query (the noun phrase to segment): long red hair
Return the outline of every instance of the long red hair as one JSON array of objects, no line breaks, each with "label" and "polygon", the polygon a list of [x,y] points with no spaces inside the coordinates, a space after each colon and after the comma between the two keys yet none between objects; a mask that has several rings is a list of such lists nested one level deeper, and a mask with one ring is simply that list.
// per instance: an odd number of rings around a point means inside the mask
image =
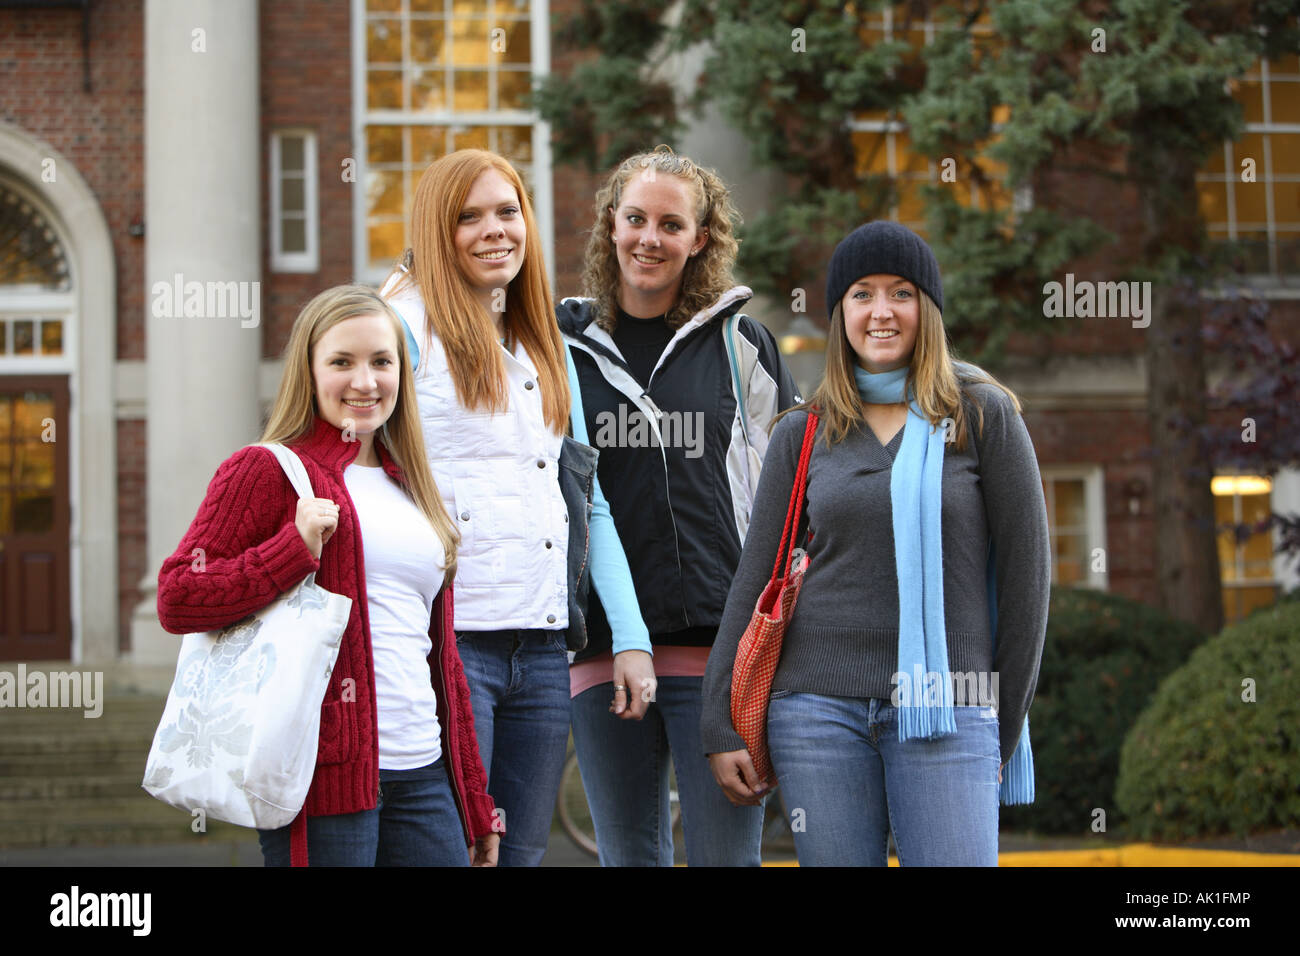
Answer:
[{"label": "long red hair", "polygon": [[500,173],[516,190],[526,232],[523,266],[507,287],[503,324],[508,342],[520,341],[536,367],[546,423],[558,433],[566,429],[571,405],[563,341],[557,325],[536,220],[521,176],[505,158],[485,150],[467,149],[454,152],[433,163],[423,174],[414,193],[411,217],[412,245],[405,258],[409,272],[402,274],[397,287],[412,281],[418,288],[430,321],[426,352],[436,331],[446,355],[458,399],[466,409],[496,412],[508,408],[505,365],[492,318],[481,306],[457,263],[454,239],[459,214],[477,177],[490,170]]}]

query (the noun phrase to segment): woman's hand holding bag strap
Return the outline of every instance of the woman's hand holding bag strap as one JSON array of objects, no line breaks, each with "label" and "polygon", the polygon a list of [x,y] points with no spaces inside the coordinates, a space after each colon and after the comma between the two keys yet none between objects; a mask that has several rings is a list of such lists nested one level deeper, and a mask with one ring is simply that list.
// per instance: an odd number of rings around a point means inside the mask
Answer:
[{"label": "woman's hand holding bag strap", "polygon": [[734,728],[744,741],[759,781],[772,780],[774,773],[767,745],[767,712],[773,678],[778,665],[785,631],[793,611],[808,563],[808,557],[803,549],[794,546],[806,492],[809,466],[818,420],[816,413],[810,410],[808,418],[782,536],[771,579],[759,598],[749,624],[739,643],[732,675],[731,715]]}]

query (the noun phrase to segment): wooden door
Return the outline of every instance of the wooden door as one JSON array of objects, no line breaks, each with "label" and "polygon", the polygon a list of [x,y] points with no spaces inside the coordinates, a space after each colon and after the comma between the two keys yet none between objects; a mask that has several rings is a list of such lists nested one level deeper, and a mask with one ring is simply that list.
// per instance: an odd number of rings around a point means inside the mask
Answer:
[{"label": "wooden door", "polygon": [[68,425],[69,390],[67,376],[0,376],[0,660],[70,659],[71,651],[69,451],[72,443]]}]

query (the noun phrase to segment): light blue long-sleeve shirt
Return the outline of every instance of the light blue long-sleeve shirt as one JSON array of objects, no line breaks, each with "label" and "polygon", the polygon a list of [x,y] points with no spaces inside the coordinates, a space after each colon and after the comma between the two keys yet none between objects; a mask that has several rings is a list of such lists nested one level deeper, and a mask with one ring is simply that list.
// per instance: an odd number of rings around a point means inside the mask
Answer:
[{"label": "light blue long-sleeve shirt", "polygon": [[[653,654],[648,631],[641,614],[629,566],[607,502],[601,490],[599,479],[594,479],[593,508],[590,525],[590,555],[592,583],[598,594],[612,632],[612,648],[614,655],[628,650],[642,650]],[[589,444],[577,372],[567,344],[565,350],[572,401],[571,419],[574,439],[585,444]]]}]

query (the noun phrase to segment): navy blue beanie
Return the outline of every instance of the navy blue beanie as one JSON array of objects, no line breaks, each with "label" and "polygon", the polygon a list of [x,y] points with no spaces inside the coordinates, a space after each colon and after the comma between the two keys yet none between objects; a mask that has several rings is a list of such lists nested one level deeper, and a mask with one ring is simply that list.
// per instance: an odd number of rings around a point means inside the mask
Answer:
[{"label": "navy blue beanie", "polygon": [[834,310],[852,284],[866,275],[881,274],[896,275],[910,281],[930,297],[942,314],[943,306],[943,288],[938,263],[928,244],[913,231],[898,223],[885,220],[877,220],[858,227],[838,244],[832,256],[828,270],[826,300],[828,315],[833,315]]}]

